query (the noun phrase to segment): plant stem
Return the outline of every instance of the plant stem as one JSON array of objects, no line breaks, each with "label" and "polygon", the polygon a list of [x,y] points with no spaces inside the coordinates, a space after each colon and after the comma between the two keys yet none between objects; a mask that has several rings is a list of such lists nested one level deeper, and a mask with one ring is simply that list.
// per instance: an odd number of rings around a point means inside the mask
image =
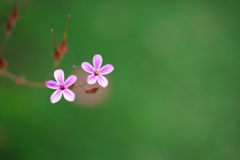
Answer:
[{"label": "plant stem", "polygon": [[32,81],[25,80],[25,83],[24,81],[23,85],[31,87],[42,88],[47,88],[45,83],[36,82]]},{"label": "plant stem", "polygon": [[28,86],[30,87],[43,88],[47,88],[45,83],[43,83],[31,81],[26,80],[22,78],[18,77],[10,72],[6,70],[6,71],[1,74],[7,77],[13,81],[14,82],[20,85]]},{"label": "plant stem", "polygon": [[88,83],[86,82],[80,85],[74,86],[75,87],[71,89],[75,89],[78,88],[83,87]]},{"label": "plant stem", "polygon": [[8,42],[10,38],[10,35],[9,37],[7,36],[6,35],[0,47],[0,56],[1,56],[6,47]]},{"label": "plant stem", "polygon": [[54,65],[47,79],[48,80],[50,80],[53,76],[54,72],[58,67],[60,63],[60,61],[54,61]]},{"label": "plant stem", "polygon": [[[40,88],[47,88],[45,83],[38,82],[26,80],[20,77],[18,77],[7,70],[2,72],[1,73],[0,75],[6,76],[7,77],[17,84],[31,87]],[[82,87],[86,87],[84,86],[88,83],[86,81],[85,83],[75,86],[70,90]]]}]

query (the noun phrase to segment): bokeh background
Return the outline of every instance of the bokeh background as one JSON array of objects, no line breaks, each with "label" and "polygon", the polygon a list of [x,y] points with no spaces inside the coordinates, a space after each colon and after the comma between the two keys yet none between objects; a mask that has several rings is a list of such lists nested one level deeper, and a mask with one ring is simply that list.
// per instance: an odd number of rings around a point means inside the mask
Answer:
[{"label": "bokeh background", "polygon": [[[78,66],[79,79],[78,84],[88,76],[82,72],[81,63],[85,61],[92,62],[92,57],[96,54],[101,54],[103,58],[103,64],[111,64],[116,68],[113,72],[106,76],[109,80],[109,85],[106,89],[101,88],[95,95],[86,95],[83,89],[75,90],[77,97],[75,102],[69,103],[63,99],[55,105],[50,103],[50,96],[54,90],[34,88],[17,85],[5,77],[0,76],[0,160],[7,160],[136,160],[240,160],[240,154],[240,47],[240,4],[238,0],[204,0],[200,1],[176,0],[65,0],[18,0],[20,17],[15,29],[6,49],[3,54],[3,58],[8,61],[8,70],[17,75],[33,81],[44,82],[53,66],[53,40],[50,29],[54,29],[55,35],[59,45],[63,34],[68,13],[71,15],[69,27],[68,42],[69,49],[59,67],[65,71],[66,76],[71,74],[73,64]],[[13,6],[13,0],[0,0],[0,22],[1,26],[5,23],[7,10],[11,11]],[[4,32],[2,27],[0,40],[2,41]]]}]

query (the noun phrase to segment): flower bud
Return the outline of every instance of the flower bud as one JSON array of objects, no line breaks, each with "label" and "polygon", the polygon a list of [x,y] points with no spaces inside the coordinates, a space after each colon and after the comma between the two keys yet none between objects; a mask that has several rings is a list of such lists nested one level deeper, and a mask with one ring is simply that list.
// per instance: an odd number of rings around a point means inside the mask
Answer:
[{"label": "flower bud", "polygon": [[14,5],[13,12],[12,10],[11,16],[11,20],[14,22],[16,22],[18,18],[18,8],[16,0],[15,0]]},{"label": "flower bud", "polygon": [[59,51],[55,51],[53,55],[54,60],[58,60],[56,61],[61,60],[62,56],[60,52]]},{"label": "flower bud", "polygon": [[52,35],[53,35],[54,43],[54,52],[53,56],[54,60],[58,60],[56,61],[61,60],[62,56],[57,47],[57,46],[54,34],[53,29],[51,29]]},{"label": "flower bud", "polygon": [[87,89],[84,91],[88,94],[95,94],[99,88],[98,86],[97,88]]},{"label": "flower bud", "polygon": [[67,47],[66,40],[63,39],[59,48],[60,52],[63,54],[65,54],[66,53],[68,48]]},{"label": "flower bud", "polygon": [[13,28],[13,24],[10,17],[8,11],[7,13],[7,21],[5,25],[5,28],[7,32],[11,32]]},{"label": "flower bud", "polygon": [[7,63],[3,60],[1,56],[0,57],[0,70],[2,70],[6,69],[7,65]]},{"label": "flower bud", "polygon": [[66,53],[68,48],[66,42],[67,35],[68,31],[68,27],[70,15],[68,15],[66,27],[64,33],[61,44],[60,45],[59,49],[62,54],[65,54]]}]

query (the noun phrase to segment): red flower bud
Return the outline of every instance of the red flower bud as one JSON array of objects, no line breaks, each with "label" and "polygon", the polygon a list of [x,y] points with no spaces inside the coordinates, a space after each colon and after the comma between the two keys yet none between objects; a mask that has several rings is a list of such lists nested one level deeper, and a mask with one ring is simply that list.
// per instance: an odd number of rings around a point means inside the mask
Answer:
[{"label": "red flower bud", "polygon": [[96,93],[99,88],[98,86],[97,88],[87,89],[84,91],[88,94],[92,94]]},{"label": "red flower bud", "polygon": [[7,65],[7,63],[3,60],[1,56],[0,57],[0,69],[2,70],[6,69]]},{"label": "red flower bud", "polygon": [[18,18],[18,8],[16,0],[15,0],[14,5],[14,6],[11,16],[11,20],[14,22],[16,22]]},{"label": "red flower bud", "polygon": [[13,28],[13,24],[9,16],[9,14],[7,11],[7,21],[5,25],[5,29],[9,32],[11,32]]},{"label": "red flower bud", "polygon": [[68,48],[67,47],[66,40],[68,31],[68,27],[70,15],[68,15],[67,22],[63,37],[62,41],[60,45],[59,49],[62,54],[65,54],[66,53]]},{"label": "red flower bud", "polygon": [[61,44],[59,48],[60,52],[63,54],[65,54],[66,53],[68,48],[67,47],[66,40],[63,39]]},{"label": "red flower bud", "polygon": [[60,52],[59,51],[55,51],[57,52],[54,52],[53,56],[54,60],[61,60],[62,56]]},{"label": "red flower bud", "polygon": [[57,46],[54,34],[53,29],[51,29],[52,35],[53,35],[54,43],[54,52],[53,56],[54,60],[61,60],[62,56],[57,47]]},{"label": "red flower bud", "polygon": [[7,31],[11,31],[13,28],[12,24],[9,22],[7,22],[5,26],[5,28]]}]

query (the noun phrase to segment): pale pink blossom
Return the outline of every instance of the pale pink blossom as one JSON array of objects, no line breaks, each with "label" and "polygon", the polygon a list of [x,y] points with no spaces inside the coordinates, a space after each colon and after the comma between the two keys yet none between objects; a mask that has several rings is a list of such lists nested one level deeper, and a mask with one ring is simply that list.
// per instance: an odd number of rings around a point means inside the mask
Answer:
[{"label": "pale pink blossom", "polygon": [[56,80],[56,82],[52,80],[46,81],[46,86],[51,89],[56,89],[56,91],[51,95],[50,100],[52,103],[56,103],[57,102],[61,99],[62,95],[63,93],[63,95],[66,100],[71,102],[75,100],[75,94],[69,89],[67,88],[69,87],[76,82],[77,78],[75,75],[72,75],[68,77],[66,81],[64,81],[64,74],[63,70],[59,69],[54,72],[54,76]]},{"label": "pale pink blossom", "polygon": [[96,83],[97,80],[99,84],[100,85],[103,87],[106,87],[108,84],[108,80],[102,75],[105,75],[111,73],[114,69],[114,67],[110,64],[104,65],[101,69],[103,59],[102,59],[101,55],[95,55],[93,58],[93,67],[90,63],[86,62],[83,62],[81,66],[86,72],[90,73],[92,74],[87,77],[87,82],[88,84],[92,84]]}]

